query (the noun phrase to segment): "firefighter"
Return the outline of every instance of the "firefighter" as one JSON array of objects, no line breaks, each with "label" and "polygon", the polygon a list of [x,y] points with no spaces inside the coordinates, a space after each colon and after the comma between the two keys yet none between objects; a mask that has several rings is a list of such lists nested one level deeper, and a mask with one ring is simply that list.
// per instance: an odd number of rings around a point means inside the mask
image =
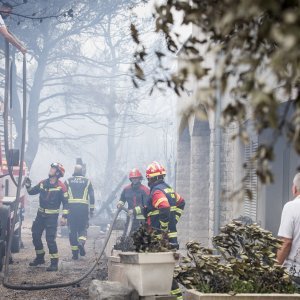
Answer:
[{"label": "firefighter", "polygon": [[25,179],[25,185],[30,196],[39,194],[39,202],[40,206],[38,210],[36,218],[32,226],[32,233],[33,243],[35,247],[36,257],[29,265],[32,266],[37,266],[45,263],[44,257],[45,253],[41,237],[44,231],[46,231],[46,240],[48,247],[51,260],[51,264],[47,269],[47,271],[58,271],[58,251],[56,241],[57,227],[60,208],[61,204],[63,205],[63,209],[61,221],[61,225],[66,225],[66,223],[68,212],[68,195],[66,187],[59,179],[65,175],[65,168],[59,163],[52,163],[49,173],[49,178],[40,182],[37,186],[31,187],[31,180],[28,178]]},{"label": "firefighter", "polygon": [[[166,232],[168,235],[170,244],[176,249],[179,249],[177,237],[177,230],[176,226],[183,212],[185,204],[185,200],[167,184],[165,183],[164,179],[166,175],[166,170],[159,162],[152,162],[148,167],[146,171],[146,175],[150,189],[150,196],[148,200],[146,208],[147,224],[153,228],[162,232]],[[178,300],[184,299],[177,282],[173,279],[172,289],[171,294],[177,297]]]},{"label": "firefighter", "polygon": [[68,218],[69,232],[69,236],[72,252],[72,257],[74,260],[78,260],[79,252],[81,256],[85,256],[86,252],[84,247],[87,237],[87,231],[89,223],[89,214],[91,218],[93,216],[95,205],[94,190],[90,180],[83,176],[83,169],[82,165],[76,165],[75,167],[73,176],[66,181],[66,185],[68,190],[69,198],[69,214]]},{"label": "firefighter", "polygon": [[[120,200],[117,206],[118,208],[122,207],[127,203],[128,208],[129,212],[129,215],[133,214],[134,216],[132,227],[132,231],[135,231],[140,225],[140,224],[145,222],[145,218],[143,212],[145,206],[150,192],[148,188],[142,184],[143,177],[140,171],[135,168],[130,171],[129,175],[129,179],[131,182],[131,184],[125,187],[122,192]],[[127,221],[126,228],[127,228],[129,222],[129,218]]]}]

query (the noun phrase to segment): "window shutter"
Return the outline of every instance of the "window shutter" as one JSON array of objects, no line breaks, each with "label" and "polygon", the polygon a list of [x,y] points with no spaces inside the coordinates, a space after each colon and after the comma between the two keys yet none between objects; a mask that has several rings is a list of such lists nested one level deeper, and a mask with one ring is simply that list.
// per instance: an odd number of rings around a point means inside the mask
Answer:
[{"label": "window shutter", "polygon": [[250,141],[248,145],[245,146],[245,162],[247,163],[246,174],[249,174],[248,175],[245,182],[245,188],[252,192],[252,198],[251,200],[247,194],[246,193],[244,200],[244,215],[250,218],[255,222],[256,222],[257,218],[257,197],[258,179],[256,173],[256,169],[254,164],[249,163],[251,159],[254,155],[257,150],[258,146],[258,142],[256,141]]}]

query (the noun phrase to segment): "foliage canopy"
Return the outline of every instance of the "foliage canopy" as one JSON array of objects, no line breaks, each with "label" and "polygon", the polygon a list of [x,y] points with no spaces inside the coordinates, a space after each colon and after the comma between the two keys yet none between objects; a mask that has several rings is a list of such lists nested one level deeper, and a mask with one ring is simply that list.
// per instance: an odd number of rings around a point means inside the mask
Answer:
[{"label": "foliage canopy", "polygon": [[[274,157],[272,148],[279,136],[283,135],[287,137],[298,154],[300,154],[300,106],[299,83],[299,64],[300,52],[298,47],[300,38],[300,2],[296,0],[267,0],[192,0],[188,1],[176,0],[168,0],[155,6],[156,31],[164,35],[169,53],[178,53],[180,39],[187,41],[180,47],[180,69],[172,73],[164,63],[165,52],[157,51],[158,68],[153,80],[153,88],[161,89],[166,88],[174,90],[176,94],[181,95],[188,90],[188,85],[191,81],[196,83],[196,88],[193,92],[193,103],[186,109],[185,114],[186,119],[192,114],[201,115],[203,111],[214,110],[216,102],[216,91],[219,85],[223,100],[226,96],[230,101],[222,103],[224,127],[234,122],[240,129],[237,135],[241,137],[246,144],[249,140],[249,136],[245,126],[247,120],[253,120],[255,130],[258,134],[267,129],[274,130],[274,135],[270,142],[260,146],[256,158],[260,169],[257,173],[263,183],[273,182],[273,177],[268,164]],[[147,61],[148,51],[141,41],[136,28],[133,23],[131,27],[132,36],[137,45],[137,49],[134,56],[135,63],[132,69],[134,83],[137,87],[140,81],[146,79],[143,69],[143,64]],[[279,104],[287,100],[294,108],[293,116],[288,120],[285,115],[280,116],[278,110]],[[189,37],[176,32],[176,23],[181,16],[181,25],[193,25],[193,34]],[[207,65],[207,57],[214,57],[217,71]]]}]

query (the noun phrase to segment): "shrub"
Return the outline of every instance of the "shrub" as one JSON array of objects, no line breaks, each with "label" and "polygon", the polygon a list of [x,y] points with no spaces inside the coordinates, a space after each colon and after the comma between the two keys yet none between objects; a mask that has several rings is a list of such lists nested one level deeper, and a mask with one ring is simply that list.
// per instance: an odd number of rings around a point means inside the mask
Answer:
[{"label": "shrub", "polygon": [[171,247],[171,246],[168,240],[168,236],[167,233],[162,233],[156,230],[155,230],[146,224],[145,225],[141,225],[139,229],[132,234],[133,243],[135,247],[135,251],[138,252],[166,252],[170,251]]},{"label": "shrub", "polygon": [[221,233],[212,239],[215,250],[218,255],[213,255],[213,250],[202,247],[198,242],[189,242],[187,245],[187,255],[176,269],[175,278],[184,286],[189,289],[195,289],[201,292],[221,293],[294,293],[296,289],[293,284],[290,277],[281,266],[277,264],[275,251],[281,246],[281,241],[272,236],[271,232],[264,230],[255,224],[247,225],[243,225],[241,222],[235,221],[221,228]]}]

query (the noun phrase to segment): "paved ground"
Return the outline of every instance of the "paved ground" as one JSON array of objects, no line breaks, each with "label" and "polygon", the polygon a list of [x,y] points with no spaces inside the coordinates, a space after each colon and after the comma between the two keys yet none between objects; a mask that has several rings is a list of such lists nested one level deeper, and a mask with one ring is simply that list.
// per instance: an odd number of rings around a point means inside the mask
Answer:
[{"label": "paved ground", "polygon": [[[25,248],[20,253],[13,255],[14,263],[10,268],[10,282],[18,284],[38,284],[60,282],[66,282],[76,278],[84,273],[92,264],[95,258],[97,252],[100,248],[102,239],[99,236],[97,228],[91,228],[89,232],[89,238],[86,246],[87,252],[87,256],[75,262],[71,260],[71,253],[68,238],[64,237],[58,237],[57,240],[59,249],[60,261],[59,271],[50,273],[45,271],[47,265],[34,268],[27,266],[35,255],[31,240],[31,222],[25,222],[23,229],[23,240]],[[88,299],[88,287],[92,278],[101,278],[106,277],[105,262],[103,262],[92,275],[81,283],[79,287],[72,287],[57,289],[38,291],[19,291],[9,290],[0,285],[0,299],[16,299],[45,300]]]}]

